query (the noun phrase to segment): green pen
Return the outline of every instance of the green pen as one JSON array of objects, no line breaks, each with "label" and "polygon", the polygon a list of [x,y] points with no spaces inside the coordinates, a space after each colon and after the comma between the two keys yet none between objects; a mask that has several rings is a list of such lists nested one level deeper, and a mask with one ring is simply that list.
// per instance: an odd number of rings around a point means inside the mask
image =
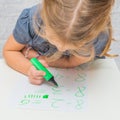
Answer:
[{"label": "green pen", "polygon": [[29,61],[33,64],[33,67],[34,65],[37,70],[41,70],[45,72],[46,73],[45,76],[43,76],[45,80],[51,82],[55,85],[58,86],[58,85],[54,79],[54,76],[49,72],[51,71],[46,70],[48,69],[44,67],[37,58],[33,58]]}]

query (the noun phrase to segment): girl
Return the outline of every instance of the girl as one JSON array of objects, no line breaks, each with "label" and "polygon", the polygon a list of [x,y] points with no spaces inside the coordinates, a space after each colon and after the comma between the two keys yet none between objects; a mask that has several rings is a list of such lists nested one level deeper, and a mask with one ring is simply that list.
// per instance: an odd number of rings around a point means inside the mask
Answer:
[{"label": "girl", "polygon": [[5,59],[7,64],[14,69],[28,76],[30,83],[38,85],[44,81],[42,77],[46,74],[42,71],[38,71],[30,64],[29,59],[33,57],[37,57],[41,61],[45,67],[51,66],[52,67],[69,68],[77,66],[95,59],[97,57],[103,57],[108,55],[107,53],[109,49],[112,39],[112,32],[110,16],[112,7],[115,0],[43,0],[42,4],[37,5],[31,8],[25,9],[21,14],[18,19],[12,35],[8,39],[4,47],[3,51],[3,55]]}]

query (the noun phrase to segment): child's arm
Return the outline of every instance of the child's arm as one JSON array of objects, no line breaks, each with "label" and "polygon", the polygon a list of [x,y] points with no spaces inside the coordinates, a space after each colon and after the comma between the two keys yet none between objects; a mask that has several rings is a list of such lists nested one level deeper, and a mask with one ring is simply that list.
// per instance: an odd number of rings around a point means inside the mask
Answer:
[{"label": "child's arm", "polygon": [[30,68],[31,64],[28,59],[26,59],[22,53],[21,52],[21,51],[24,47],[24,45],[20,44],[17,42],[16,41],[13,36],[14,35],[11,35],[5,45],[3,49],[3,55],[7,64],[11,67],[17,71],[18,71],[26,75],[27,75],[28,69]]},{"label": "child's arm", "polygon": [[[46,74],[42,71],[39,71],[34,68],[28,59],[26,59],[24,55],[23,55],[21,51],[25,46],[17,42],[16,41],[13,36],[14,35],[11,35],[5,45],[3,49],[3,55],[5,59],[7,64],[12,68],[15,70],[28,76],[29,80],[30,83],[38,85],[42,83],[44,81],[43,76]],[[47,67],[48,67],[47,62],[46,64],[44,60],[42,61],[41,61],[44,66]]]}]

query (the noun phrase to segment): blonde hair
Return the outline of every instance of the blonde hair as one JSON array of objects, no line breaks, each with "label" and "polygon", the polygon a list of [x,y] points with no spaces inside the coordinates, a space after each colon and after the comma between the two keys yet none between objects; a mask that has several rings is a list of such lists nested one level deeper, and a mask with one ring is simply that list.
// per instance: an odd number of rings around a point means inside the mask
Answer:
[{"label": "blonde hair", "polygon": [[[112,38],[112,34],[111,17],[110,19],[111,11],[112,7],[114,3],[114,0],[43,0],[42,8],[40,14],[41,17],[43,21],[43,25],[39,25],[40,29],[36,29],[37,33],[42,37],[47,40],[48,39],[49,40],[50,39],[47,33],[48,32],[50,32],[51,36],[52,36],[53,40],[59,39],[60,40],[65,44],[66,44],[70,43],[75,45],[76,46],[76,50],[70,51],[73,55],[79,56],[77,51],[81,51],[81,52],[83,56],[89,53],[89,57],[90,59],[94,58],[94,51],[93,47],[94,47],[92,44],[94,39],[102,32],[104,32],[109,31],[109,35],[108,42],[105,48],[101,54],[100,56],[107,55],[105,56],[109,55],[107,53],[111,44]],[[53,55],[50,58],[54,60],[58,59],[62,56],[62,52],[58,52]]]}]

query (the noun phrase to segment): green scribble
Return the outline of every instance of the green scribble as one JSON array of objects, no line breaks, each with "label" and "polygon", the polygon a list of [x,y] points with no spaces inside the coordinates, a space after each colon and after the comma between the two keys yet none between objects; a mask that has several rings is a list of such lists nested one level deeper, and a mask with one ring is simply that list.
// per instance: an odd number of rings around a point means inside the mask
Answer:
[{"label": "green scribble", "polygon": [[36,98],[40,98],[41,96],[40,95],[36,95]]},{"label": "green scribble", "polygon": [[55,104],[58,102],[54,101],[56,102],[52,102],[51,105],[52,108],[57,108],[59,107]]},{"label": "green scribble", "polygon": [[21,106],[22,105],[25,105],[30,103],[30,100],[28,99],[24,99],[20,101]]},{"label": "green scribble", "polygon": [[25,98],[27,98],[26,94],[24,97]]},{"label": "green scribble", "polygon": [[76,105],[75,108],[79,110],[82,109],[82,105],[84,104],[83,100],[78,100]]},{"label": "green scribble", "polygon": [[52,87],[52,90],[56,92],[60,92],[62,90],[57,89],[56,87]]},{"label": "green scribble", "polygon": [[84,92],[86,88],[84,85],[82,88],[78,87],[78,90],[75,94],[76,97],[81,97],[85,96]]},{"label": "green scribble", "polygon": [[31,98],[34,98],[34,95],[32,94],[28,96]]},{"label": "green scribble", "polygon": [[48,99],[49,95],[43,95],[44,100],[45,99]]},{"label": "green scribble", "polygon": [[62,79],[64,76],[60,74],[56,74],[54,77],[58,79]]},{"label": "green scribble", "polygon": [[42,96],[38,94],[27,94],[29,95],[25,95],[24,98],[29,99],[38,99]]},{"label": "green scribble", "polygon": [[51,103],[51,107],[54,108],[59,108],[59,104],[58,106],[59,102],[63,101],[63,99],[56,99],[56,98],[52,100],[55,100]]},{"label": "green scribble", "polygon": [[55,95],[61,94],[61,90],[58,89],[54,87],[52,87],[52,93]]},{"label": "green scribble", "polygon": [[31,98],[31,95],[29,93],[28,98]]},{"label": "green scribble", "polygon": [[80,82],[82,82],[86,80],[86,74],[84,74],[78,73],[77,78],[75,78],[75,81]]},{"label": "green scribble", "polygon": [[41,101],[40,100],[36,100],[31,103],[35,104],[41,104]]}]

